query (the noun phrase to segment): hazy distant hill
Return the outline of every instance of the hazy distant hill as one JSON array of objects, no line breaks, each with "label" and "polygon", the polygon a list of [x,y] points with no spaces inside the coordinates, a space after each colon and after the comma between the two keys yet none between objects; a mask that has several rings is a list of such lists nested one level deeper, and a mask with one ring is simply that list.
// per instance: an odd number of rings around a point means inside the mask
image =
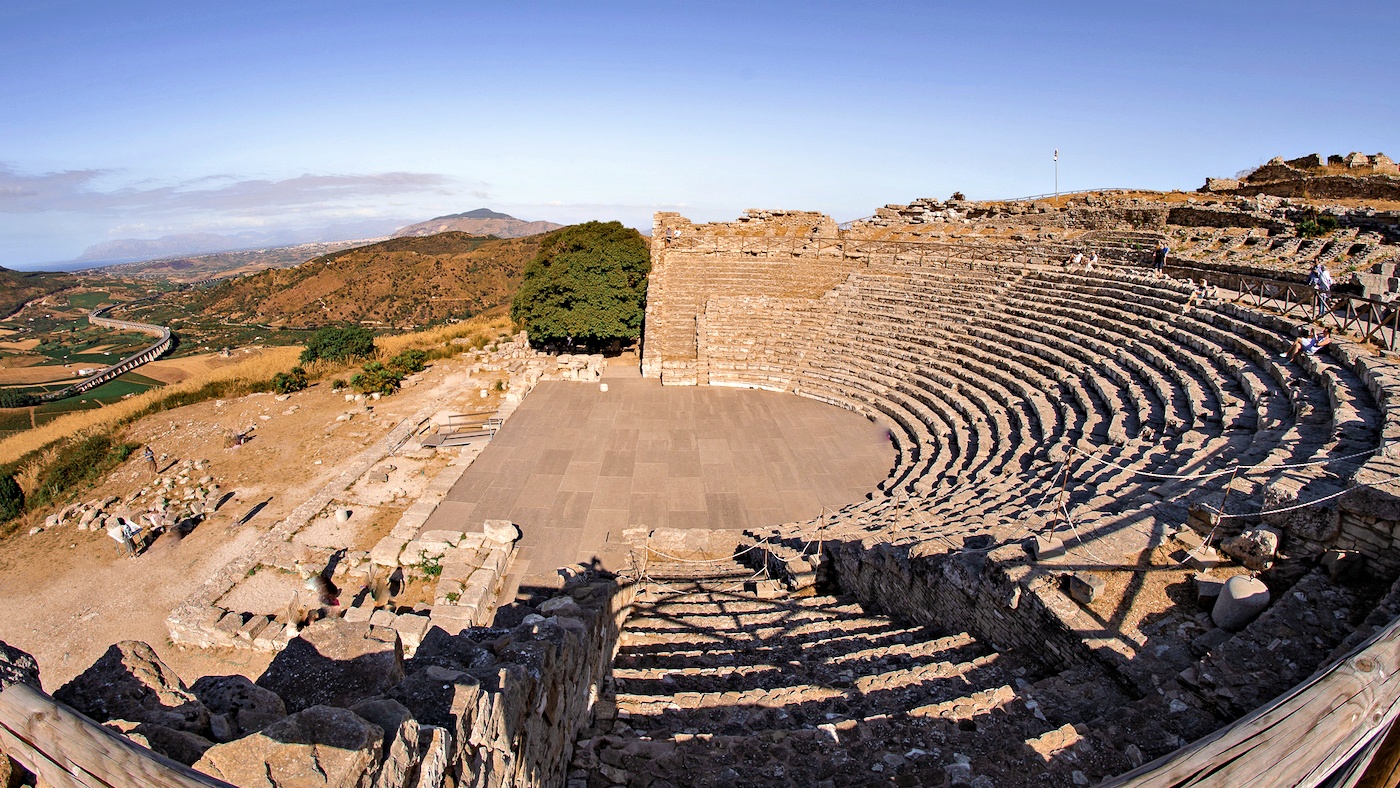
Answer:
[{"label": "hazy distant hill", "polygon": [[20,272],[0,267],[0,318],[8,317],[30,300],[72,286],[78,282],[71,275],[54,273],[36,272]]},{"label": "hazy distant hill", "polygon": [[120,239],[97,244],[86,249],[76,260],[100,264],[146,260],[169,257],[288,246],[301,244],[388,237],[394,228],[402,225],[402,220],[378,219],[336,224],[314,228],[250,231],[231,234],[191,233],[169,235],[154,239]]},{"label": "hazy distant hill", "polygon": [[492,235],[502,238],[516,238],[548,232],[559,228],[563,225],[545,221],[528,222],[488,209],[479,209],[463,213],[442,216],[402,228],[394,233],[394,237],[423,237],[451,231],[467,233],[474,235]]},{"label": "hazy distant hill", "polygon": [[115,264],[91,270],[96,273],[164,280],[176,283],[190,283],[208,279],[229,277],[256,272],[270,268],[283,268],[297,265],[316,257],[349,248],[364,245],[380,239],[360,239],[362,240],[311,243],[261,249],[162,258],[153,260]]},{"label": "hazy distant hill", "polygon": [[235,322],[297,328],[349,322],[405,327],[470,316],[508,303],[519,285],[525,263],[536,254],[545,236],[505,239],[449,232],[430,236],[397,238],[318,257],[294,268],[274,269],[224,282],[189,295],[189,309]]}]

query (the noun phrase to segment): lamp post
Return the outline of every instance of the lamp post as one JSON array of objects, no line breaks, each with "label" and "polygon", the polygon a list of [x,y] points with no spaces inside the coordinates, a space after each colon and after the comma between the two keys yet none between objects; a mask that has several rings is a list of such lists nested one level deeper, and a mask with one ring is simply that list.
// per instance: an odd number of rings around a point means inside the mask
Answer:
[{"label": "lamp post", "polygon": [[1058,149],[1055,149],[1053,158],[1055,171],[1054,181],[1055,187],[1054,191],[1056,196],[1058,196]]}]

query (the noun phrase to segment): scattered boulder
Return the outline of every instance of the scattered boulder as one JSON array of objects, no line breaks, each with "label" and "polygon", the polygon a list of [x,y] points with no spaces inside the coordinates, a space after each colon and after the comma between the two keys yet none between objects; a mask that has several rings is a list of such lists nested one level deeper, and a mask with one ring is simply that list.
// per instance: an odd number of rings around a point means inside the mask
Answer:
[{"label": "scattered boulder", "polygon": [[420,727],[408,709],[396,701],[389,699],[372,699],[357,704],[350,709],[362,718],[375,724],[384,731],[382,763],[375,777],[374,788],[404,788],[421,758],[420,740]]},{"label": "scattered boulder", "polygon": [[514,542],[520,535],[519,528],[509,520],[485,520],[483,524],[483,532],[488,540],[506,544]]},{"label": "scattered boulder", "polygon": [[[288,715],[281,698],[271,691],[258,686],[242,675],[225,676],[206,676],[199,679],[191,686],[191,690],[214,715],[224,716],[236,726],[235,735],[244,735],[255,732]],[[215,735],[216,739],[225,738]]]},{"label": "scattered boulder", "polygon": [[113,645],[91,666],[52,695],[55,699],[100,722],[117,719],[158,725],[203,736],[209,732],[209,711],[147,644],[139,641],[123,641]]},{"label": "scattered boulder", "polygon": [[380,728],[346,709],[317,705],[285,718],[259,732],[233,742],[213,746],[193,765],[196,770],[245,788],[370,788],[381,756],[384,734]]},{"label": "scattered boulder", "polygon": [[[395,630],[378,627],[373,633],[368,622],[351,622],[330,618],[310,624],[276,656],[267,670],[255,683],[279,696],[289,711],[298,712],[317,705],[348,707],[363,699],[380,694],[404,679],[402,647]],[[381,640],[371,635],[387,634],[391,640]]]},{"label": "scattered boulder", "polygon": [[1333,549],[1324,553],[1321,561],[1322,565],[1328,572],[1331,579],[1335,582],[1345,584],[1357,583],[1365,579],[1366,560],[1364,555],[1356,551]]},{"label": "scattered boulder", "polygon": [[182,731],[151,723],[139,723],[126,720],[112,720],[104,725],[119,732],[137,744],[188,766],[196,762],[215,743],[204,737],[187,731]]},{"label": "scattered boulder", "polygon": [[1067,576],[1066,584],[1070,596],[1081,604],[1087,605],[1096,600],[1106,587],[1106,583],[1102,577],[1086,572],[1076,572]]},{"label": "scattered boulder", "polygon": [[1269,604],[1270,596],[1267,586],[1261,580],[1243,575],[1236,575],[1226,582],[1212,611],[1212,618],[1218,627],[1229,632],[1237,632],[1243,629],[1263,612]]},{"label": "scattered boulder", "polygon": [[1278,530],[1268,527],[1260,527],[1247,530],[1236,536],[1226,540],[1221,545],[1222,552],[1238,561],[1247,568],[1256,571],[1261,571],[1272,567],[1281,542],[1281,535]]},{"label": "scattered boulder", "polygon": [[36,689],[41,689],[39,677],[39,667],[34,657],[28,653],[0,641],[0,691],[14,683],[24,683]]}]

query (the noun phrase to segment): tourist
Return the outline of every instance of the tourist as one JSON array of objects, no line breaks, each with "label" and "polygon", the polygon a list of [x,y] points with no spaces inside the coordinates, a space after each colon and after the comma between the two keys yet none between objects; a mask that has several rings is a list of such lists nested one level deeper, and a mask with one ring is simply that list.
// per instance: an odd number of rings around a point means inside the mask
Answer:
[{"label": "tourist", "polygon": [[134,545],[128,536],[126,536],[123,519],[119,517],[115,517],[109,520],[110,524],[106,529],[107,534],[115,541],[118,552],[130,556],[135,554]]},{"label": "tourist", "polygon": [[1163,273],[1169,252],[1169,245],[1164,241],[1156,250],[1154,254],[1154,270],[1159,274]]},{"label": "tourist", "polygon": [[1300,337],[1296,339],[1288,351],[1279,355],[1291,361],[1300,350],[1309,356],[1313,356],[1320,350],[1331,344],[1330,329],[1323,328],[1313,333],[1312,337],[1306,338]]},{"label": "tourist", "polygon": [[1098,262],[1097,252],[1091,252],[1085,268],[1086,272],[1091,271]]},{"label": "tourist", "polygon": [[153,475],[158,473],[155,455],[151,447],[147,445],[144,450],[143,455],[143,459],[147,464],[150,470]]},{"label": "tourist", "polygon": [[1319,309],[1324,312],[1329,310],[1330,290],[1334,281],[1324,262],[1319,261],[1309,274],[1306,284],[1315,289]]},{"label": "tourist", "polygon": [[1065,265],[1071,270],[1080,265],[1083,261],[1084,257],[1082,252],[1076,252],[1073,258]]}]

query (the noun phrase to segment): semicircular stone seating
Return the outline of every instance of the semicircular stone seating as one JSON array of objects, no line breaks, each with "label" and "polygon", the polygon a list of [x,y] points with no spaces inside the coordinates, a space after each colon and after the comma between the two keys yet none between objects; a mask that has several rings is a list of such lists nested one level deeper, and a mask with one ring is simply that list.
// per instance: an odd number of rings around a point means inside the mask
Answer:
[{"label": "semicircular stone seating", "polygon": [[[817,296],[787,296],[778,288],[714,288],[695,299],[694,374],[699,383],[783,390],[859,412],[887,426],[897,455],[889,477],[866,499],[809,521],[748,531],[751,555],[799,588],[793,567],[816,563],[830,580],[816,596],[761,601],[713,586],[668,590],[643,607],[624,632],[608,717],[582,747],[586,760],[631,741],[630,767],[676,784],[705,784],[722,764],[753,784],[864,784],[840,778],[854,769],[866,780],[996,777],[995,784],[1096,780],[1123,772],[1227,724],[1291,687],[1400,613],[1400,592],[1390,586],[1400,572],[1384,508],[1400,512],[1380,486],[1337,496],[1360,482],[1384,482],[1400,473],[1381,441],[1400,437],[1386,413],[1400,378],[1388,361],[1344,338],[1317,356],[1282,357],[1302,328],[1297,321],[1224,301],[1194,302],[1192,285],[1127,266],[1072,273],[1059,266],[914,260],[895,254],[869,257]],[[1197,604],[1191,576],[1217,559],[1210,546],[1260,525],[1276,530],[1288,559],[1266,575],[1276,602],[1239,633],[1219,630]],[[650,322],[698,266],[739,283],[746,259],[675,253],[657,271]],[[1362,581],[1323,568],[1318,560],[1329,548],[1363,553],[1369,564]]]}]

